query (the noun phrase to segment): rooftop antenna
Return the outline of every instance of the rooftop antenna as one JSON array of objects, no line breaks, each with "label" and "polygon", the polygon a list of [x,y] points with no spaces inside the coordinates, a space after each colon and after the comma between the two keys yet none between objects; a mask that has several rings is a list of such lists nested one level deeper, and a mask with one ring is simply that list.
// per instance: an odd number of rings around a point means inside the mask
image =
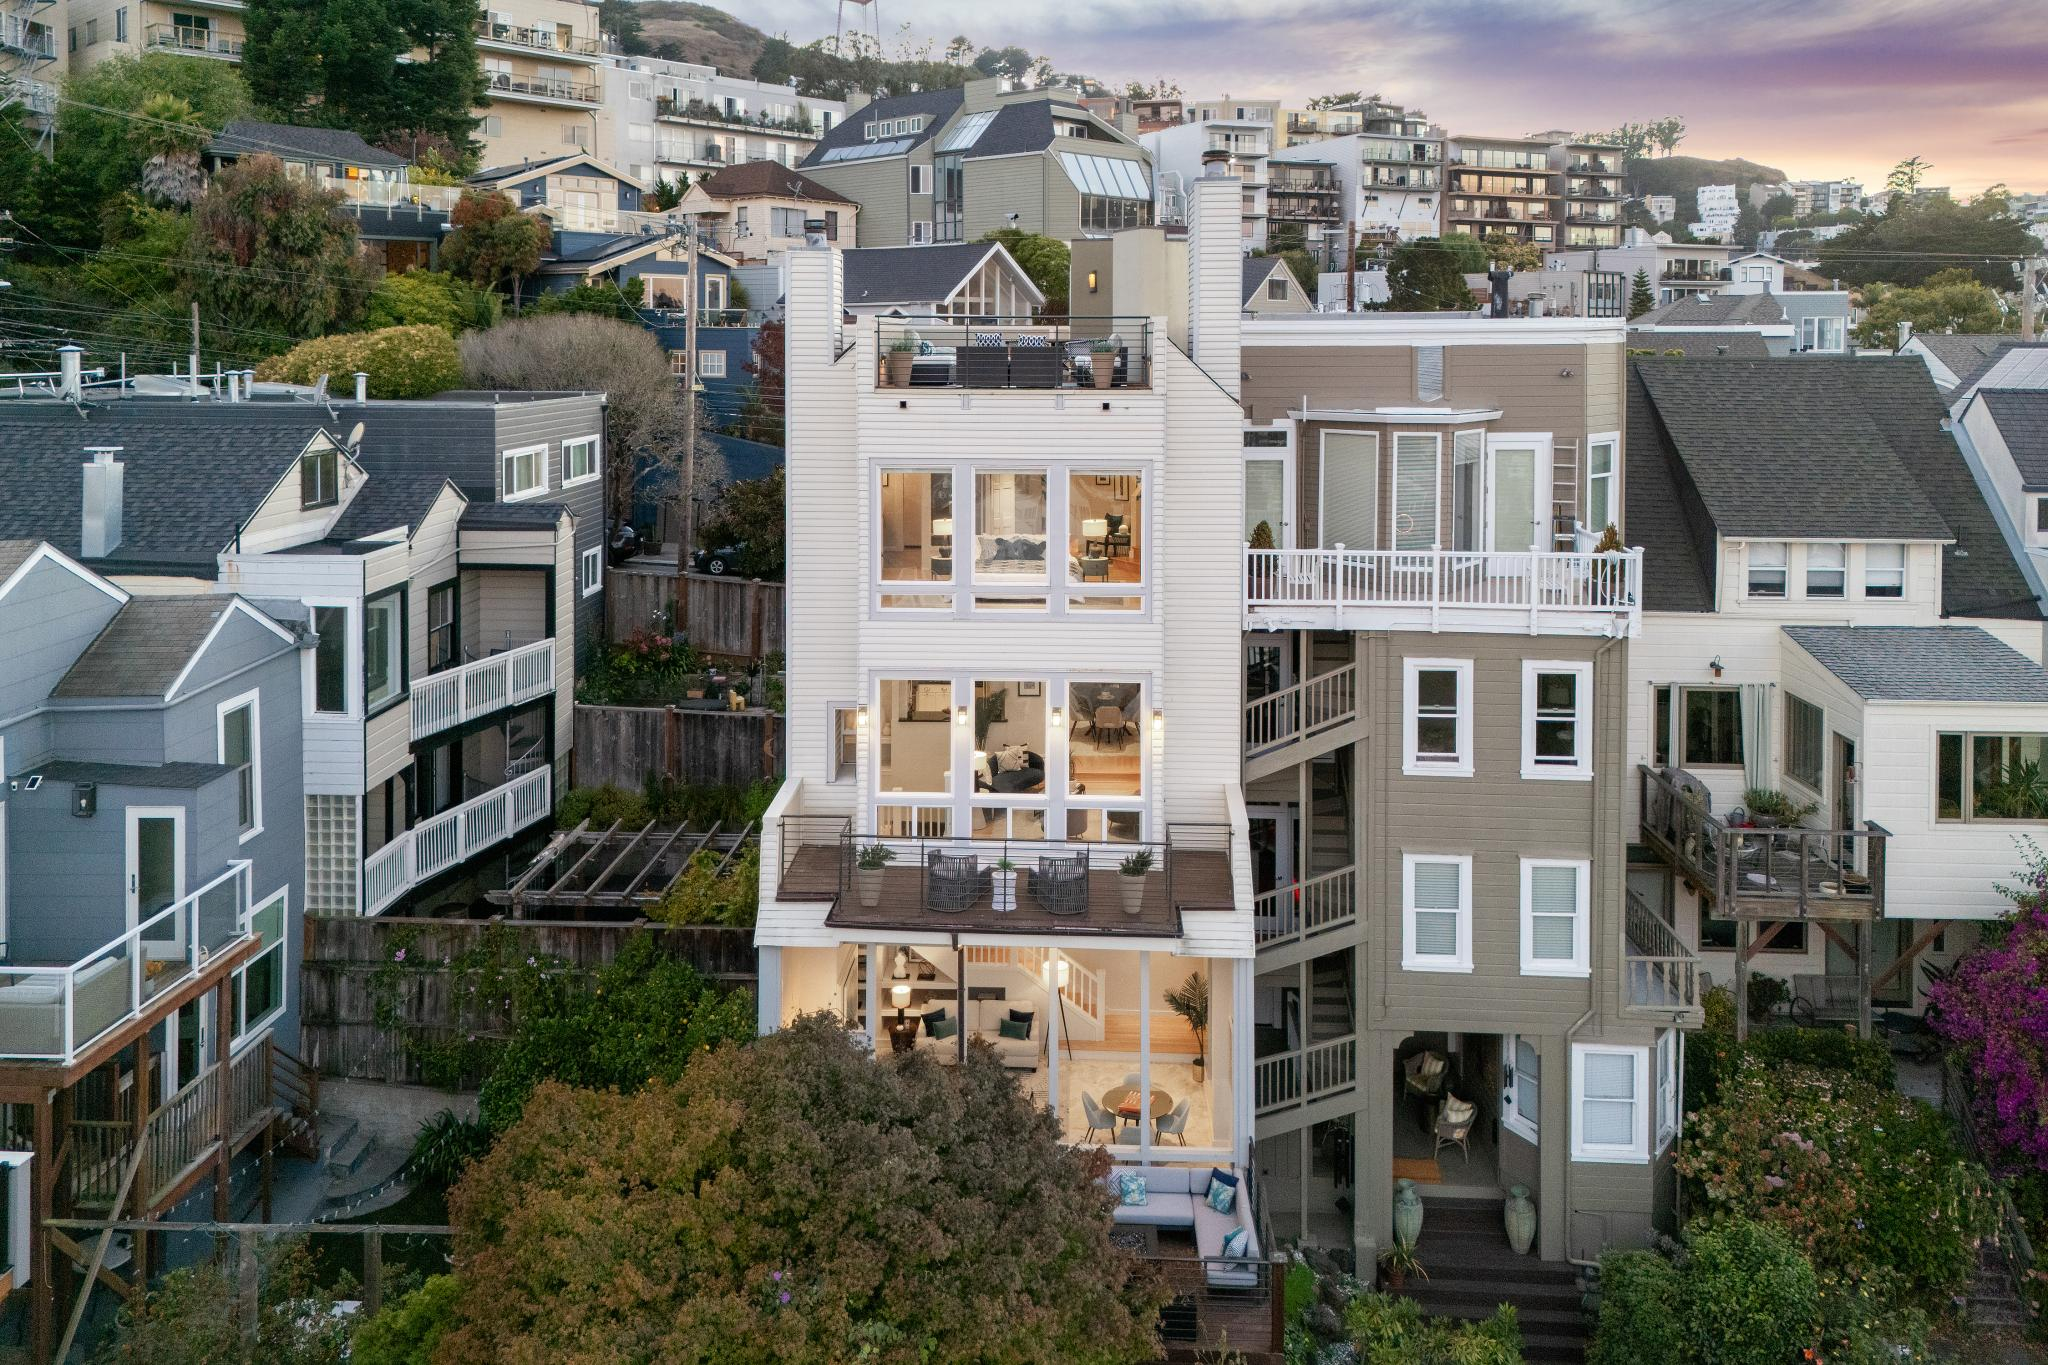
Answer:
[{"label": "rooftop antenna", "polygon": [[[844,13],[847,5],[852,4],[866,9],[873,17],[874,36],[879,57],[881,45],[881,31],[879,13],[879,0],[837,0],[837,23],[835,33],[835,54],[844,55],[842,45],[844,30]],[[859,28],[859,19],[857,15],[856,20],[856,34]]]}]

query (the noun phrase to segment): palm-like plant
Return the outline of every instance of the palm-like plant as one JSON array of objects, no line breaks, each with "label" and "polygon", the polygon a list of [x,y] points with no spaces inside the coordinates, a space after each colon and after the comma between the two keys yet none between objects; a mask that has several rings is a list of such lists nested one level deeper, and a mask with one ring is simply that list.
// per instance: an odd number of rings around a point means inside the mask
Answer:
[{"label": "palm-like plant", "polygon": [[197,200],[205,184],[198,155],[205,142],[206,130],[196,123],[197,115],[192,105],[180,96],[160,92],[145,99],[129,132],[130,145],[144,158],[140,179],[142,193],[148,201],[162,205],[188,206]]},{"label": "palm-like plant", "polygon": [[1205,1035],[1209,1020],[1210,990],[1207,976],[1195,971],[1179,986],[1169,990],[1163,996],[1165,1003],[1188,1024],[1195,1036],[1198,1056],[1204,1054]]}]

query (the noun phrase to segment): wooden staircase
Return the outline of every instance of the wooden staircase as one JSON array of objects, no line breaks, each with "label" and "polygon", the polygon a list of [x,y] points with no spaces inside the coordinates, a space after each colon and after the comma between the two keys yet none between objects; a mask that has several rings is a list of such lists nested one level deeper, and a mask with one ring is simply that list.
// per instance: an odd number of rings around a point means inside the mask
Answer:
[{"label": "wooden staircase", "polygon": [[1577,1269],[1565,1262],[1542,1262],[1533,1254],[1518,1257],[1507,1243],[1500,1200],[1427,1199],[1422,1231],[1415,1247],[1428,1278],[1410,1278],[1404,1291],[1434,1317],[1478,1320],[1490,1317],[1502,1302],[1515,1305],[1523,1338],[1523,1356],[1529,1362],[1583,1362],[1588,1336]]},{"label": "wooden staircase", "polygon": [[1359,739],[1363,731],[1358,665],[1355,661],[1345,663],[1245,704],[1243,725],[1244,763],[1243,781],[1250,782],[1278,773]]}]

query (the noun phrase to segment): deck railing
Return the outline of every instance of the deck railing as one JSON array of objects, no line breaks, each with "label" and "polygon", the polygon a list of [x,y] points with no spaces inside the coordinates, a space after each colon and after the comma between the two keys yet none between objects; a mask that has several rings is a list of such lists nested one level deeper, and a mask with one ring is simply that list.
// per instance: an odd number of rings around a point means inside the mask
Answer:
[{"label": "deck railing", "polygon": [[384,910],[408,889],[454,867],[550,814],[552,766],[540,766],[405,831],[365,860],[363,879],[363,913],[374,914]]},{"label": "deck railing", "polygon": [[603,51],[599,40],[571,35],[564,36],[554,28],[525,26],[494,22],[487,17],[479,17],[475,24],[476,36],[483,42],[513,46],[538,53],[595,57]]},{"label": "deck railing", "polygon": [[1254,903],[1256,944],[1259,949],[1274,948],[1353,923],[1357,916],[1355,867],[1349,866],[1257,895]]},{"label": "deck railing", "polygon": [[250,863],[240,861],[103,946],[66,965],[0,965],[0,1058],[69,1062],[99,1037],[137,1016],[161,993],[197,974],[207,959],[250,933]]},{"label": "deck railing", "polygon": [[1558,615],[1612,617],[1614,633],[1628,633],[1640,618],[1642,553],[1638,548],[1614,552],[1504,552],[1424,550],[1353,550],[1340,545],[1329,549],[1244,549],[1246,615],[1326,612],[1399,611],[1419,625],[1425,612],[1431,628],[1472,623],[1474,611],[1519,616],[1533,632]]},{"label": "deck railing", "polygon": [[418,679],[411,686],[411,734],[415,740],[548,694],[555,688],[555,641],[550,637]]},{"label": "deck railing", "polygon": [[1350,663],[1245,703],[1243,733],[1245,756],[1249,758],[1290,745],[1326,729],[1333,728],[1357,718],[1357,663]]},{"label": "deck railing", "polygon": [[1698,982],[1699,961],[1672,929],[1632,890],[1626,892],[1624,969],[1625,979],[1624,1009],[1648,1011],[1660,1015],[1679,1011],[1692,1012],[1702,1008]]},{"label": "deck railing", "polygon": [[1258,1114],[1272,1113],[1354,1088],[1357,1081],[1357,1037],[1346,1037],[1255,1060],[1255,1101]]},{"label": "deck railing", "polygon": [[170,25],[149,25],[145,35],[146,47],[152,51],[164,51],[206,56],[239,61],[244,54],[245,42],[241,36],[226,34],[210,28],[198,28]]},{"label": "deck railing", "polygon": [[600,102],[601,92],[597,83],[564,79],[559,77],[528,77],[500,71],[486,73],[487,94],[536,97],[554,100],[593,104]]},{"label": "deck railing", "polygon": [[1667,854],[1681,873],[1726,913],[1773,920],[1820,918],[1867,918],[1882,914],[1885,898],[1886,829],[1867,820],[1861,829],[1836,829],[1735,827],[1712,815],[1703,784],[1681,772],[1641,766],[1639,825],[1644,839]]},{"label": "deck railing", "polygon": [[900,388],[1121,389],[1149,387],[1151,371],[1150,320],[1142,317],[1072,317],[1058,322],[1028,317],[947,317],[907,319],[889,318],[876,320],[879,386]]}]

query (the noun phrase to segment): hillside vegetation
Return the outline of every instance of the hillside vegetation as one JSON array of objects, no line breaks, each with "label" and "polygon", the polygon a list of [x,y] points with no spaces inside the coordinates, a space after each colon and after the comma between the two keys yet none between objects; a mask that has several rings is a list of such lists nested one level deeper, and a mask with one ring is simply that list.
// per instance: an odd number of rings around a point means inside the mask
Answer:
[{"label": "hillside vegetation", "polygon": [[1665,157],[1627,160],[1626,167],[1628,184],[1635,195],[1672,194],[1679,198],[1677,221],[1684,223],[1697,220],[1696,192],[1703,185],[1734,183],[1742,193],[1754,182],[1780,183],[1788,178],[1782,170],[1740,158],[1717,160],[1695,157],[1674,155]]},{"label": "hillside vegetation", "polygon": [[768,35],[747,22],[713,6],[681,0],[641,0],[634,7],[645,40],[651,47],[674,43],[685,61],[718,67],[723,72],[743,75],[750,72],[767,45]]}]

